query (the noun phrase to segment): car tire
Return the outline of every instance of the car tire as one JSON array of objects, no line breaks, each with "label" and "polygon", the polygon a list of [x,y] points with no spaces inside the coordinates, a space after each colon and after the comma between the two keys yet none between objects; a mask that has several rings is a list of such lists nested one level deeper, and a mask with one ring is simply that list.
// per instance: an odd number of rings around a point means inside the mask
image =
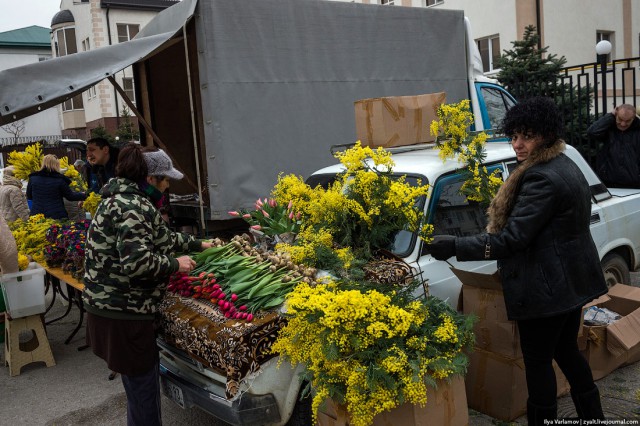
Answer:
[{"label": "car tire", "polygon": [[605,256],[601,262],[602,268],[608,289],[617,283],[630,285],[630,273],[628,265],[622,256],[614,253],[610,253]]},{"label": "car tire", "polygon": [[301,387],[300,393],[297,400],[290,418],[286,425],[287,426],[307,426],[312,424],[312,396],[308,393],[303,397],[301,397],[303,391],[305,387],[304,383]]}]

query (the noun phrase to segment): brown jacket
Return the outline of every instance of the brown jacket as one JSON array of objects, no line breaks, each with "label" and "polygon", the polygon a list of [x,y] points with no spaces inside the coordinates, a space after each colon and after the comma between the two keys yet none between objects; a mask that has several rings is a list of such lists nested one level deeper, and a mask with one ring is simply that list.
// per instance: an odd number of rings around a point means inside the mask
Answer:
[{"label": "brown jacket", "polygon": [[22,191],[22,182],[18,179],[12,176],[5,175],[1,186],[0,187],[0,215],[8,222],[12,222],[19,218],[26,221],[29,217],[29,209],[26,197]]},{"label": "brown jacket", "polygon": [[5,273],[13,273],[18,272],[18,255],[16,242],[5,220],[0,215],[0,272]]}]

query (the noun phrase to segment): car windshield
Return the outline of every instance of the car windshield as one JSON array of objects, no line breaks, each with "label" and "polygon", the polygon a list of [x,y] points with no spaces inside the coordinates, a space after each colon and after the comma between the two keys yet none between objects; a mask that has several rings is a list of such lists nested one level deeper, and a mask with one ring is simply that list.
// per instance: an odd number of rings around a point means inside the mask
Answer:
[{"label": "car windshield", "polygon": [[[393,246],[389,248],[392,253],[400,257],[407,257],[411,252],[415,245],[415,241],[417,237],[416,233],[405,229],[397,232],[394,238]],[[317,174],[309,177],[305,182],[314,189],[319,185],[326,189],[336,180],[336,174]],[[408,175],[399,175],[392,175],[392,178],[397,179],[404,176],[407,183],[413,186],[417,186],[419,181],[424,185],[428,183],[428,179],[424,176]],[[424,209],[425,197],[420,197],[416,202],[416,206],[422,211]]]}]

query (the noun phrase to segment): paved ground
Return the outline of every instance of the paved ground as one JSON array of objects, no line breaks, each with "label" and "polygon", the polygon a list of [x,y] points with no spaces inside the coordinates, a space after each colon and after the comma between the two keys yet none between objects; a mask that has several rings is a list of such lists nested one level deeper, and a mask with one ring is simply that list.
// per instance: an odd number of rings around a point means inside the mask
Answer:
[{"label": "paved ground", "polygon": [[[35,363],[23,368],[21,375],[10,377],[7,367],[0,367],[0,425],[53,425],[57,426],[72,425],[105,425],[126,426],[126,401],[120,379],[108,380],[108,371],[103,361],[92,354],[90,350],[78,351],[78,347],[84,343],[84,329],[66,346],[64,341],[73,329],[78,320],[78,311],[74,308],[68,317],[47,326],[50,343],[57,365],[48,368],[42,363]],[[640,387],[640,362],[617,370],[598,382],[603,396],[603,404],[608,418],[640,419],[640,401],[635,396]],[[198,410],[182,410],[163,396],[163,420],[165,425],[220,426],[225,424]],[[470,426],[504,425],[509,424],[470,410]],[[559,400],[560,415],[568,416],[572,415],[573,406],[568,396]],[[47,321],[64,313],[64,307],[57,301],[52,311],[46,315]],[[4,350],[0,354],[0,366],[4,366]],[[516,420],[515,424],[527,424],[523,417]],[[640,281],[640,274],[634,275],[634,280]]]}]

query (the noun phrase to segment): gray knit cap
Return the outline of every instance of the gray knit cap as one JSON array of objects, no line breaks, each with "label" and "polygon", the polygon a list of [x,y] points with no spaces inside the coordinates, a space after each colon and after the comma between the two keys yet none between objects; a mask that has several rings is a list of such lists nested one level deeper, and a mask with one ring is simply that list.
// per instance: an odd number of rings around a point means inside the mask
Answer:
[{"label": "gray knit cap", "polygon": [[172,161],[169,157],[163,150],[159,149],[158,151],[150,152],[145,152],[143,153],[148,169],[148,176],[165,176],[177,180],[182,179],[184,175],[173,167]]}]

